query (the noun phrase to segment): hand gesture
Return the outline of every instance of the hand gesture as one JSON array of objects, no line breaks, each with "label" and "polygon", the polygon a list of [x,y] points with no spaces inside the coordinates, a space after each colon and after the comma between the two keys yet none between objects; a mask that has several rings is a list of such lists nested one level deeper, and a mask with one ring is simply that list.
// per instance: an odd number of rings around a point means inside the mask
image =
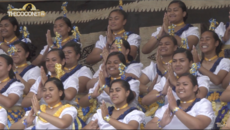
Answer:
[{"label": "hand gesture", "polygon": [[158,75],[159,74],[156,74],[151,84],[150,85],[149,89],[148,87],[148,92],[150,92],[153,88],[156,83],[157,83]]},{"label": "hand gesture", "polygon": [[105,62],[104,62],[101,68],[101,69],[103,72],[104,78],[109,77],[109,76],[106,69]]},{"label": "hand gesture", "polygon": [[159,53],[159,49],[158,48],[157,53],[156,60],[158,69],[163,73],[164,73],[165,69],[160,55]]},{"label": "hand gesture", "polygon": [[42,65],[41,68],[41,81],[43,86],[48,79],[48,77],[47,77],[44,69]]},{"label": "hand gesture", "polygon": [[108,45],[112,44],[113,41],[113,37],[111,29],[109,25],[107,27],[107,38],[106,36],[107,40],[107,44],[110,44]]},{"label": "hand gesture", "polygon": [[91,95],[91,97],[95,99],[96,98],[101,94],[99,91],[100,87],[99,82],[98,84],[94,91]]},{"label": "hand gesture", "polygon": [[168,89],[170,85],[169,82],[169,78],[167,78],[166,82],[162,91],[162,94],[165,95],[167,94]]},{"label": "hand gesture", "polygon": [[97,119],[93,121],[90,121],[90,123],[86,125],[83,129],[87,129],[94,130],[98,128],[99,127],[98,124],[98,120]]},{"label": "hand gesture", "polygon": [[50,48],[53,44],[53,40],[52,39],[50,30],[47,30],[46,36],[47,44]]},{"label": "hand gesture", "polygon": [[35,114],[36,113],[40,110],[40,105],[35,94],[34,94],[32,99],[31,100],[32,104],[32,108]]},{"label": "hand gesture", "polygon": [[193,44],[193,48],[191,52],[192,52],[193,58],[194,63],[196,63],[200,62],[200,57],[199,59],[198,53],[195,46]]},{"label": "hand gesture", "polygon": [[104,84],[105,86],[106,81],[105,83],[105,77],[103,73],[103,70],[101,70],[99,74],[99,84],[101,88]]},{"label": "hand gesture", "polygon": [[104,46],[102,53],[103,61],[105,62],[106,61],[109,54],[108,49],[105,47]]},{"label": "hand gesture", "polygon": [[170,22],[168,19],[167,13],[165,13],[164,16],[163,21],[163,25],[164,33],[168,33],[168,25],[169,27],[171,23]]},{"label": "hand gesture", "polygon": [[103,99],[101,106],[100,105],[102,116],[103,118],[108,115],[108,108],[107,108],[105,103]]},{"label": "hand gesture", "polygon": [[161,121],[161,126],[163,127],[167,125],[171,122],[174,115],[175,114],[172,114],[169,107],[168,107],[165,112]]},{"label": "hand gesture", "polygon": [[41,81],[39,84],[39,85],[37,93],[37,96],[39,100],[42,98],[42,90],[44,86],[43,85]]},{"label": "hand gesture", "polygon": [[167,94],[168,98],[169,107],[172,112],[174,108],[177,107],[177,103],[175,98],[172,92],[172,88],[170,87],[169,86]]},{"label": "hand gesture", "polygon": [[29,127],[29,125],[30,127],[33,123],[34,118],[35,120],[34,111],[32,108],[31,110],[26,118],[25,118],[28,124],[27,126]]}]

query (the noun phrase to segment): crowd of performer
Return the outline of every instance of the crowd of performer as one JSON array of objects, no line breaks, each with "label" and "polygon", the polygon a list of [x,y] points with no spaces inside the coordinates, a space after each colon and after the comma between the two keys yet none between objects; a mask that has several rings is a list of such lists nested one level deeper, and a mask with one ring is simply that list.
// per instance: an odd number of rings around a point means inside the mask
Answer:
[{"label": "crowd of performer", "polygon": [[[216,19],[209,19],[210,25],[209,29],[200,34],[199,28],[192,25],[186,22],[188,15],[187,8],[184,2],[180,1],[173,1],[169,3],[166,13],[162,17],[162,25],[152,32],[147,43],[146,42],[140,50],[141,37],[137,34],[125,30],[124,27],[127,21],[127,14],[120,4],[120,9],[115,9],[109,13],[107,31],[106,36],[100,35],[99,40],[95,43],[95,47],[85,60],[86,64],[95,64],[102,60],[101,64],[94,74],[88,67],[79,63],[81,56],[82,44],[80,40],[80,34],[77,27],[72,25],[68,17],[62,16],[56,18],[52,30],[46,30],[46,44],[37,57],[35,57],[35,47],[29,36],[34,34],[29,34],[27,27],[20,27],[16,18],[6,15],[0,19],[0,129],[213,129],[230,129],[230,49],[230,10],[228,15],[229,20],[218,24]],[[156,61],[151,61],[149,65],[144,67],[142,63],[136,61],[138,53],[147,54],[156,51]],[[51,31],[55,34],[55,38],[51,36]]]}]

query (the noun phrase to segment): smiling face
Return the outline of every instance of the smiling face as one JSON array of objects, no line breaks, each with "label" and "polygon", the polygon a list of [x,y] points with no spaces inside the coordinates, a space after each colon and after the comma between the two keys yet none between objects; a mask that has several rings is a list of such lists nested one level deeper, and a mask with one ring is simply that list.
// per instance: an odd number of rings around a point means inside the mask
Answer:
[{"label": "smiling face", "polygon": [[2,37],[8,38],[6,37],[12,37],[12,35],[15,35],[15,32],[17,28],[17,26],[13,26],[10,22],[9,20],[2,20],[0,23],[0,29]]},{"label": "smiling face", "polygon": [[197,85],[195,86],[194,87],[189,77],[187,76],[183,76],[179,78],[176,85],[176,93],[181,100],[186,101],[193,99],[194,99],[195,95],[195,91],[196,92],[198,88]]},{"label": "smiling face", "polygon": [[62,96],[63,91],[58,90],[57,86],[51,81],[49,82],[47,82],[43,88],[42,91],[42,96],[44,100],[47,104],[52,104],[60,101],[60,97]]},{"label": "smiling face", "polygon": [[168,37],[165,37],[161,39],[158,47],[159,54],[162,56],[169,56],[173,54],[173,53],[177,48],[176,44],[175,46],[172,40]]},{"label": "smiling face", "polygon": [[67,67],[68,65],[72,65],[76,63],[78,60],[80,55],[78,54],[77,56],[76,54],[73,47],[65,47],[63,50],[63,51],[65,55],[66,63]]},{"label": "smiling face", "polygon": [[175,73],[179,76],[185,73],[188,73],[191,67],[192,63],[192,60],[190,63],[189,61],[187,57],[186,58],[186,53],[178,53],[173,56],[172,68]]},{"label": "smiling face", "polygon": [[108,23],[111,29],[112,30],[116,30],[114,31],[119,30],[123,29],[125,24],[126,24],[126,20],[125,20],[123,15],[121,13],[114,11],[116,12],[113,12],[110,14]]},{"label": "smiling face", "polygon": [[17,51],[17,53],[16,51],[12,57],[13,61],[16,65],[19,65],[24,63],[28,60],[26,60],[29,55],[29,52],[26,53],[22,46],[21,46],[18,44],[16,44],[15,47]]},{"label": "smiling face", "polygon": [[171,23],[175,23],[175,24],[183,21],[183,17],[187,16],[186,15],[186,12],[183,12],[182,7],[181,9],[178,3],[173,3],[168,7],[167,14],[168,18]]},{"label": "smiling face", "polygon": [[67,25],[63,19],[59,19],[55,21],[53,29],[54,33],[57,32],[63,37],[68,36],[68,34],[71,30],[71,28]]},{"label": "smiling face", "polygon": [[114,56],[110,56],[108,59],[107,64],[106,62],[106,67],[108,74],[112,76],[113,77],[118,77],[120,72],[119,71],[119,65],[121,62],[117,55],[112,55]]},{"label": "smiling face", "polygon": [[0,57],[0,77],[4,77],[7,76],[8,78],[9,72],[12,66],[11,65],[7,65],[7,64],[6,60],[2,57]]},{"label": "smiling face", "polygon": [[47,55],[46,60],[46,66],[49,72],[50,70],[51,73],[55,73],[55,64],[58,63],[64,65],[65,61],[63,59],[62,61],[58,54],[58,51],[51,51],[53,52],[49,52]]},{"label": "smiling face", "polygon": [[214,51],[215,53],[216,48],[219,44],[219,43],[217,40],[216,42],[211,32],[205,31],[207,32],[204,32],[201,36],[200,42],[199,44],[202,52],[205,53]]},{"label": "smiling face", "polygon": [[129,91],[126,91],[121,85],[121,83],[117,82],[115,83],[113,83],[110,89],[109,93],[111,100],[115,105],[118,104],[124,104],[128,101],[126,101],[129,94]]}]

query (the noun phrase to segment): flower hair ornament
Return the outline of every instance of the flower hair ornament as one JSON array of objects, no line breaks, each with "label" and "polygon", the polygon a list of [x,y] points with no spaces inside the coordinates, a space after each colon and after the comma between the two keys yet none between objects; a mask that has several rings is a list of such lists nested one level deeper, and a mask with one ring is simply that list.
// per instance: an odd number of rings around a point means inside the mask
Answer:
[{"label": "flower hair ornament", "polygon": [[74,37],[74,41],[77,42],[79,42],[81,34],[80,33],[77,26],[74,26],[72,32],[72,36]]},{"label": "flower hair ornament", "polygon": [[188,43],[188,39],[186,38],[181,38],[181,43],[182,43],[180,47],[180,48],[189,49]]},{"label": "flower hair ornament", "polygon": [[123,6],[122,8],[123,5],[123,1],[121,0],[119,0],[119,7],[122,11],[123,10]]},{"label": "flower hair ornament", "polygon": [[195,75],[193,76],[197,76],[197,71],[201,66],[201,64],[199,63],[193,63],[191,69],[190,70],[190,74]]},{"label": "flower hair ornament", "polygon": [[217,23],[216,19],[211,18],[209,21],[210,24],[209,29],[209,30],[214,31],[215,31],[216,26],[217,28],[218,22]]},{"label": "flower hair ornament", "polygon": [[121,52],[122,51],[121,46],[123,43],[122,39],[120,37],[116,37],[115,39],[115,43],[118,48],[119,52]]},{"label": "flower hair ornament", "polygon": [[17,50],[15,46],[13,45],[8,46],[11,47],[7,50],[7,54],[8,52],[9,56],[13,56],[15,53],[16,51],[17,53]]},{"label": "flower hair ornament", "polygon": [[65,73],[62,69],[62,65],[58,63],[56,63],[55,66],[56,78],[58,78],[60,81],[60,79]]},{"label": "flower hair ornament", "polygon": [[25,41],[25,43],[28,43],[27,37],[28,39],[30,34],[28,31],[28,30],[26,26],[21,27],[23,26],[20,26],[20,30],[19,30],[22,35],[22,39],[26,40]]},{"label": "flower hair ornament", "polygon": [[66,10],[68,3],[69,2],[63,2],[62,6],[61,7],[62,11],[63,10],[64,17],[66,17],[67,9]]},{"label": "flower hair ornament", "polygon": [[119,66],[119,70],[120,74],[118,74],[122,77],[120,78],[123,79],[125,78],[125,73],[124,72],[126,68],[126,66],[122,63],[120,63]]}]

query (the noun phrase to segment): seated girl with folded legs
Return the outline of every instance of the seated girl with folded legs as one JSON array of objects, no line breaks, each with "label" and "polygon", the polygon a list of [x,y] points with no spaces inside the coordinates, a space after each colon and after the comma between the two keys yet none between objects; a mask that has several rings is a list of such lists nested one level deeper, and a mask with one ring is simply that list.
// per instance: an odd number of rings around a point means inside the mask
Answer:
[{"label": "seated girl with folded legs", "polygon": [[24,99],[23,98],[22,105],[24,107],[30,107],[32,104],[31,99],[35,93],[39,101],[41,99],[40,103],[43,104],[45,103],[43,99],[42,98],[41,92],[44,85],[44,84],[49,77],[55,77],[60,78],[64,86],[65,99],[63,100],[63,104],[67,103],[74,104],[75,102],[75,96],[76,96],[79,89],[78,82],[78,77],[72,75],[68,75],[68,73],[64,73],[63,67],[65,63],[65,56],[62,50],[58,49],[52,49],[52,50],[48,52],[46,59],[46,67],[49,72],[48,77],[46,74],[42,66],[41,69],[41,75],[36,81],[31,88],[30,91]]},{"label": "seated girl with folded legs", "polygon": [[[128,82],[121,79],[119,79],[111,82],[111,84],[109,88],[109,97],[111,101],[112,101],[114,105],[113,107],[108,107],[107,109],[105,102],[104,103],[103,101],[101,106],[93,116],[91,122],[86,126],[82,129],[96,129],[97,127],[100,129],[140,129],[140,126],[143,125],[145,116],[143,112],[134,107],[129,107],[131,106],[127,105],[133,101],[135,97],[132,91]],[[91,123],[95,122],[97,123],[94,123],[96,127],[93,127]]]},{"label": "seated girl with folded legs", "polygon": [[[161,78],[160,82],[155,85],[152,91],[145,96],[143,97],[142,102],[145,105],[149,105],[163,98],[165,99],[165,103],[167,103],[167,98],[168,100],[167,93],[168,87],[169,87],[175,90],[175,88],[178,78],[182,75],[186,73],[189,73],[192,66],[193,60],[193,58],[191,52],[183,48],[180,48],[176,50],[173,55],[173,60],[172,65],[169,65],[168,68],[167,72],[168,74],[168,79],[164,77]],[[209,90],[209,83],[208,85],[209,78],[206,76],[197,76],[199,91],[197,95],[196,94],[197,98],[202,98],[206,97]],[[176,99],[178,99],[178,97],[174,90],[173,93]],[[175,71],[175,75],[174,73]]]},{"label": "seated girl with folded legs", "polygon": [[144,127],[147,129],[210,129],[213,127],[213,123],[215,119],[213,110],[211,102],[209,101],[205,98],[199,99],[196,95],[199,91],[198,85],[197,78],[191,74],[182,74],[184,75],[180,75],[179,79],[177,81],[175,89],[176,89],[176,93],[180,99],[181,100],[176,100],[172,91],[173,91],[171,87],[169,87],[167,91],[168,100],[168,104],[165,105],[161,108],[157,110],[155,115],[153,119]]},{"label": "seated girl with folded legs", "polygon": [[59,79],[53,77],[48,79],[45,83],[43,88],[42,89],[42,96],[47,105],[43,104],[44,105],[40,105],[35,93],[31,99],[32,103],[32,110],[26,112],[25,116],[16,123],[11,126],[11,129],[27,129],[25,128],[32,129],[75,129],[74,126],[74,119],[76,118],[77,112],[76,108],[72,106],[69,104],[62,104],[61,100],[64,100],[65,96],[64,87],[62,83]]},{"label": "seated girl with folded legs", "polygon": [[[114,52],[120,52],[124,55],[126,59],[127,64],[126,68],[127,67],[125,71],[127,76],[130,76],[136,79],[140,78],[141,72],[141,70],[143,66],[143,64],[135,61],[133,61],[133,57],[130,55],[130,51],[131,49],[130,45],[127,41],[122,38],[115,38],[117,39],[113,41],[110,48],[108,52],[105,48],[102,53],[102,54],[104,62],[106,61],[106,57],[107,58],[109,53]],[[102,63],[99,67],[99,68],[93,76],[93,79],[91,80],[87,83],[87,87],[88,89],[93,87],[96,82],[97,82],[99,74],[100,71],[102,66],[105,63]]]},{"label": "seated girl with folded legs", "polygon": [[[23,96],[23,91],[25,87],[22,83],[17,80],[14,73],[12,68],[13,66],[13,61],[11,57],[7,55],[3,54],[0,54],[0,106],[6,109],[8,114],[7,119],[7,124],[5,124],[6,127],[10,127],[13,123],[18,121],[24,114],[24,111],[22,107],[21,108],[21,104]],[[4,114],[0,116],[3,118],[4,118]]]}]

